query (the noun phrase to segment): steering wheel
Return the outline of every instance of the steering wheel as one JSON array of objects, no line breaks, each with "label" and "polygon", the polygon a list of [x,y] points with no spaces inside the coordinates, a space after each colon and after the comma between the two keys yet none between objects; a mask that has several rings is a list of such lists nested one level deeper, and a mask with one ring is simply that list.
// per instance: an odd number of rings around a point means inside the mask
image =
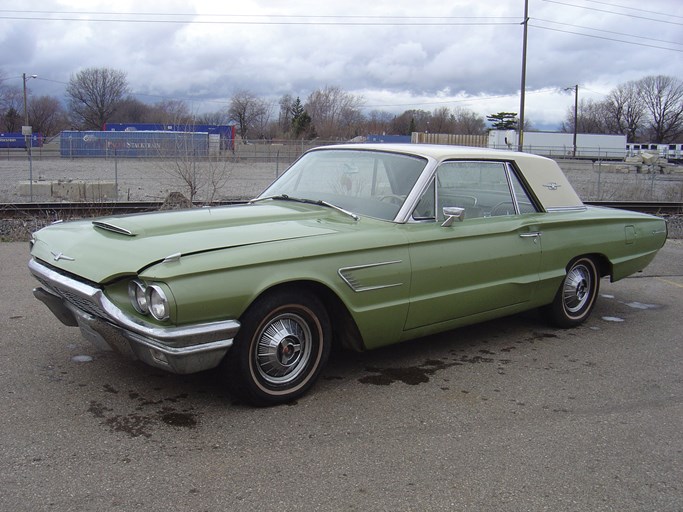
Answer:
[{"label": "steering wheel", "polygon": [[490,214],[492,216],[496,216],[515,215],[516,213],[514,206],[511,202],[501,202],[492,207]]}]

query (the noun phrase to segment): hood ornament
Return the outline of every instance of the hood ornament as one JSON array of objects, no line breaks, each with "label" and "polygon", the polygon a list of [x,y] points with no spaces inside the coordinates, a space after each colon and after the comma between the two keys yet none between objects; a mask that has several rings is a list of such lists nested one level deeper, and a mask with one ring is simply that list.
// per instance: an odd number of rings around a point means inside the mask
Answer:
[{"label": "hood ornament", "polygon": [[545,184],[542,186],[548,188],[548,190],[554,191],[558,189],[561,185],[558,184],[554,182],[550,182],[550,183]]},{"label": "hood ornament", "polygon": [[72,257],[67,256],[62,253],[63,252],[56,253],[52,251],[51,252],[55,262],[56,261],[62,260],[69,261],[74,261],[76,260]]}]

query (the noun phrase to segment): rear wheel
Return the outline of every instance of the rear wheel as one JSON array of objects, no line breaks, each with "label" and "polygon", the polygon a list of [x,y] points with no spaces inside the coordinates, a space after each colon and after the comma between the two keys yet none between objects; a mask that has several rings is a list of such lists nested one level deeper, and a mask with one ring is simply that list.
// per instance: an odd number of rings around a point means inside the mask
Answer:
[{"label": "rear wheel", "polygon": [[322,303],[313,295],[283,290],[271,293],[257,300],[242,318],[242,324],[233,348],[226,357],[223,367],[231,392],[255,405],[271,405],[288,402],[302,395],[313,385],[329,356],[331,344],[331,330],[327,313]]},{"label": "rear wheel", "polygon": [[552,303],[543,310],[555,325],[565,328],[577,326],[583,322],[590,316],[598,294],[599,286],[599,273],[595,263],[590,257],[582,257],[573,261],[568,268],[567,273]]}]

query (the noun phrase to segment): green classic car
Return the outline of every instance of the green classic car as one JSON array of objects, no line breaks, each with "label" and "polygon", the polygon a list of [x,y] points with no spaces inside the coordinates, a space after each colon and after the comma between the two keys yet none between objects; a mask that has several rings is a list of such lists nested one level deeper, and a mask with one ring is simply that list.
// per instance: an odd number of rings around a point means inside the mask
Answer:
[{"label": "green classic car", "polygon": [[608,275],[613,282],[645,268],[666,241],[666,222],[653,216],[584,205],[554,161],[525,153],[433,145],[349,144],[316,148],[304,154],[262,194],[247,204],[121,216],[54,224],[33,234],[29,269],[42,285],[33,292],[64,324],[79,327],[84,336],[99,346],[112,348],[129,357],[175,373],[190,373],[219,367],[232,393],[258,405],[282,403],[300,396],[312,386],[327,361],[333,343],[356,350],[370,349],[538,307],[555,326],[573,327],[588,319],[598,296],[599,280]]}]

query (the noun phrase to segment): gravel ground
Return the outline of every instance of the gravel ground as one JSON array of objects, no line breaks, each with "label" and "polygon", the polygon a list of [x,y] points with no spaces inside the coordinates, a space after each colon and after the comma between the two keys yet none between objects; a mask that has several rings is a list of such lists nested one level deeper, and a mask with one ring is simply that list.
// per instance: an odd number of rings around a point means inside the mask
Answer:
[{"label": "gravel ground", "polygon": [[[74,160],[51,158],[33,161],[32,170],[34,182],[57,181],[113,182],[118,184],[119,200],[128,201],[162,201],[172,192],[180,192],[189,197],[189,188],[183,177],[195,177],[200,186],[197,200],[218,200],[245,199],[253,197],[265,188],[286,166],[281,163],[248,163],[225,161],[219,163],[191,162],[178,166],[171,160],[120,159],[116,160],[92,159],[80,159]],[[29,197],[20,193],[20,182],[28,182],[29,168],[27,160],[0,160],[0,202],[12,203],[29,201]],[[51,201],[49,197],[34,196],[34,201]]]},{"label": "gravel ground", "polygon": [[[71,160],[51,157],[34,159],[32,163],[32,176],[38,182],[108,182],[117,184],[118,198],[106,198],[127,201],[163,201],[174,191],[189,197],[189,188],[184,178],[194,177],[200,186],[195,199],[202,201],[248,199],[257,195],[286,168],[287,163],[281,161],[251,162],[226,160],[218,163],[190,162],[178,165],[173,160],[111,159],[79,159]],[[636,200],[683,201],[683,174],[643,174],[616,172],[614,165],[600,165],[587,161],[560,161],[561,167],[583,200]],[[21,188],[21,182],[28,183],[29,167],[27,160],[19,158],[0,159],[0,203],[28,202],[30,198]],[[5,239],[14,239],[10,232],[18,230],[21,238],[47,220],[23,219],[20,226],[0,227],[0,235]],[[683,219],[676,217],[669,219],[670,236],[680,238],[683,233]],[[60,200],[35,193],[33,201]]]}]

